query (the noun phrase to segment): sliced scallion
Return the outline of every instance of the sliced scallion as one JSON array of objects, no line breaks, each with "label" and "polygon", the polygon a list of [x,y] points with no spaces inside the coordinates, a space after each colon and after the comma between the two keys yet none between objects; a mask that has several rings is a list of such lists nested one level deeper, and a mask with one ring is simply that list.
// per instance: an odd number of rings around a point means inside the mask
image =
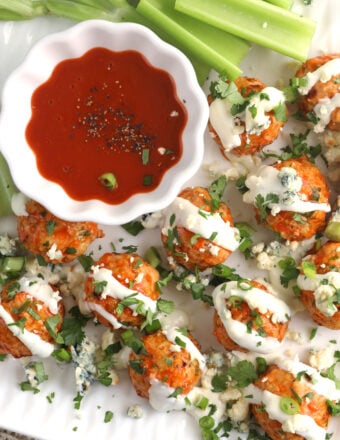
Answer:
[{"label": "sliced scallion", "polygon": [[99,178],[99,180],[104,187],[110,190],[116,189],[118,185],[117,180],[114,174],[110,172],[102,174]]},{"label": "sliced scallion", "polygon": [[297,401],[290,397],[282,397],[280,400],[279,404],[280,408],[285,414],[292,415],[296,414],[300,411],[300,407]]}]

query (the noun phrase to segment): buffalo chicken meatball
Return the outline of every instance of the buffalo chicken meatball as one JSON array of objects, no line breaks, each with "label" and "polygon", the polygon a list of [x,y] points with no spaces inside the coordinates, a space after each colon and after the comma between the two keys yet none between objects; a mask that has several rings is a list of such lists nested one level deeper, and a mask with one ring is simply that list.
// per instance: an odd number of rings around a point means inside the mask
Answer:
[{"label": "buffalo chicken meatball", "polygon": [[223,155],[228,159],[228,153],[238,156],[254,154],[265,146],[273,143],[278,136],[283,125],[287,117],[287,110],[283,93],[274,87],[268,87],[258,79],[245,77],[239,77],[234,83],[230,83],[228,88],[224,87],[227,91],[225,97],[219,93],[214,92],[214,82],[212,85],[212,94],[208,96],[210,107],[209,129],[212,136],[217,143]]},{"label": "buffalo chicken meatball", "polygon": [[278,162],[272,165],[262,165],[245,179],[245,185],[248,189],[243,196],[243,201],[254,205],[257,221],[261,224],[268,226],[274,231],[280,234],[282,238],[291,241],[300,241],[311,237],[325,228],[326,214],[331,210],[329,202],[330,191],[325,178],[319,169],[304,156],[297,159],[290,159]]},{"label": "buffalo chicken meatball", "polygon": [[326,438],[328,424],[330,417],[328,402],[336,402],[340,396],[334,382],[327,378],[322,377],[314,368],[294,360],[280,360],[268,367],[264,373],[252,384],[245,389],[252,407],[252,411],[257,421],[272,440],[317,440]]},{"label": "buffalo chicken meatball", "polygon": [[[160,330],[156,332],[142,337],[142,341],[144,348],[140,353],[131,352],[129,364],[129,374],[133,385],[138,395],[150,400],[151,405],[159,409],[159,406],[165,405],[171,395],[174,397],[186,395],[191,391],[201,378],[204,360],[199,350],[197,341],[189,334],[174,328],[170,331],[165,332]],[[157,395],[163,394],[161,389],[165,389],[164,403],[157,401]]]},{"label": "buffalo chicken meatball", "polygon": [[201,187],[185,188],[168,208],[164,209],[164,221],[161,237],[171,265],[180,264],[190,270],[203,270],[225,261],[229,256],[239,245],[239,231],[235,228],[230,210],[226,204],[220,201],[215,209],[212,198],[207,189]]},{"label": "buffalo chicken meatball", "polygon": [[143,322],[148,312],[155,313],[157,309],[157,300],[159,296],[159,292],[156,284],[159,279],[159,275],[158,271],[138,255],[133,253],[129,254],[105,253],[98,261],[94,263],[88,276],[85,282],[85,289],[84,296],[80,301],[80,307],[83,312],[92,312],[103,325],[111,327],[115,329],[124,326],[128,326],[139,327]]},{"label": "buffalo chicken meatball", "polygon": [[266,286],[256,281],[242,280],[244,281],[231,281],[216,287],[213,293],[213,300],[215,309],[214,318],[214,333],[220,343],[227,350],[237,350],[246,352],[250,350],[261,353],[271,353],[279,348],[287,330],[290,317],[290,310],[284,302],[269,292]]},{"label": "buffalo chicken meatball", "polygon": [[299,96],[297,102],[300,115],[313,124],[314,131],[318,133],[322,132],[326,129],[340,131],[340,54],[330,54],[315,57],[308,60],[303,64],[297,72],[293,81],[297,83],[297,88]]},{"label": "buffalo chicken meatball", "polygon": [[[19,279],[8,282],[3,288],[0,298],[0,353],[10,354],[16,358],[27,356],[36,355],[40,357],[48,357],[54,349],[54,336],[60,331],[64,313],[64,307],[59,292],[40,277],[32,276],[24,276]],[[48,328],[53,329],[53,336],[49,333]]]},{"label": "buffalo chicken meatball", "polygon": [[27,215],[18,216],[18,235],[20,240],[27,250],[36,255],[41,255],[46,262],[55,263],[64,263],[72,261],[80,255],[84,254],[91,243],[97,238],[103,237],[103,233],[94,222],[71,222],[60,219],[56,217],[42,206],[33,200],[29,200],[26,204]]},{"label": "buffalo chicken meatball", "polygon": [[340,329],[340,304],[339,300],[340,280],[340,242],[326,242],[316,253],[308,255],[303,259],[301,266],[301,272],[297,280],[298,287],[301,289],[301,299],[306,308],[315,322],[322,326],[336,330]]}]

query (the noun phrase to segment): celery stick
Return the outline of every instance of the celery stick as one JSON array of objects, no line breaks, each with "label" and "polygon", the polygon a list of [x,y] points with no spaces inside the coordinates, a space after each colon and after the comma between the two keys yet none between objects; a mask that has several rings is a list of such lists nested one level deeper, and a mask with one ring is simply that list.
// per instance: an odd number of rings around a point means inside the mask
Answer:
[{"label": "celery stick", "polygon": [[213,68],[220,73],[226,73],[230,79],[234,79],[239,76],[242,72],[238,64],[248,51],[249,47],[248,43],[204,24],[176,12],[173,8],[174,0],[140,0],[137,5],[137,11],[146,18],[167,33],[176,41],[176,45],[184,51],[201,60]]},{"label": "celery stick", "polygon": [[0,8],[0,20],[9,21],[15,21],[24,20],[32,17],[28,17],[14,12],[7,9]]},{"label": "celery stick", "polygon": [[44,6],[42,1],[22,0],[0,0],[0,8],[13,12],[15,14],[20,15],[24,17],[30,18],[37,15],[41,15],[46,12],[46,8]]},{"label": "celery stick", "polygon": [[289,56],[298,60],[303,61],[307,58],[312,37],[315,30],[316,23],[312,20],[308,18],[302,17],[292,12],[260,0],[175,0],[175,9],[218,28],[234,34]]},{"label": "celery stick", "polygon": [[115,21],[116,12],[113,13],[90,6],[72,1],[68,0],[46,0],[46,5],[49,11],[53,14],[62,17],[71,19],[76,21],[80,21],[92,19],[102,19]]},{"label": "celery stick", "polygon": [[293,1],[294,0],[263,0],[265,1],[272,4],[280,7],[286,9],[290,9],[292,7]]},{"label": "celery stick", "polygon": [[78,3],[94,7],[98,9],[107,9],[111,7],[112,5],[109,0],[76,0]]},{"label": "celery stick", "polygon": [[12,214],[11,201],[13,194],[17,191],[11,177],[9,169],[7,163],[0,152],[0,216],[4,216]]},{"label": "celery stick", "polygon": [[36,1],[28,0],[0,0],[0,20],[23,20],[32,18],[39,15],[44,15],[47,11],[43,1],[35,0]]}]

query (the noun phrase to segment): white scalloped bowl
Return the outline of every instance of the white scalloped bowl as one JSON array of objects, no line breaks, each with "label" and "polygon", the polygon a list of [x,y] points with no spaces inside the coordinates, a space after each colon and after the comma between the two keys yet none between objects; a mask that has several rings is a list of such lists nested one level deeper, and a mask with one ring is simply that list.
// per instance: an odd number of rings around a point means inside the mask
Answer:
[{"label": "white scalloped bowl", "polygon": [[[197,81],[194,70],[189,60],[177,49],[161,40],[158,36],[144,26],[130,23],[113,23],[102,20],[89,20],[76,25],[64,31],[50,35],[42,39],[33,47],[24,61],[9,77],[5,84],[2,99],[2,110],[0,118],[0,148],[8,163],[15,183],[19,190],[29,197],[39,202],[58,217],[71,221],[92,221],[104,224],[122,224],[132,220],[143,214],[161,209],[170,204],[182,187],[197,171],[201,165],[204,147],[203,138],[208,119],[208,105],[204,94]],[[158,187],[149,192],[134,195],[121,204],[108,204],[95,199],[80,201],[72,199],[61,186],[45,178],[39,173],[34,155],[25,138],[25,130],[31,116],[31,97],[36,88],[48,79],[56,65],[62,60],[79,57],[94,47],[104,47],[113,51],[134,50],[143,54],[154,67],[167,71],[174,79],[178,98],[184,103],[188,114],[187,122],[182,135],[183,151],[180,161],[167,171]]]}]

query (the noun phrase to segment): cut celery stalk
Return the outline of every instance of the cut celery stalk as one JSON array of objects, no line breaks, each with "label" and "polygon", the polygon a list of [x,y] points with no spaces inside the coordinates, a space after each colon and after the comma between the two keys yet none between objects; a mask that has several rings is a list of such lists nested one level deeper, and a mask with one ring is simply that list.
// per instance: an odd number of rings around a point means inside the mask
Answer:
[{"label": "cut celery stalk", "polygon": [[37,16],[46,14],[47,11],[44,0],[34,0],[36,1],[28,0],[0,0],[0,20],[21,20],[30,19]]},{"label": "cut celery stalk", "polygon": [[15,21],[24,20],[32,17],[28,17],[14,12],[7,9],[0,8],[0,20],[9,21]]},{"label": "cut celery stalk", "polygon": [[12,179],[10,173],[7,163],[0,152],[0,217],[12,214],[11,201],[13,195],[16,191],[16,189]]},{"label": "cut celery stalk", "polygon": [[7,17],[12,13],[14,17],[25,19],[36,17],[37,15],[41,15],[46,14],[47,10],[44,4],[45,2],[42,0],[34,0],[36,1],[28,0],[0,0],[0,9],[1,13],[0,18],[7,13]]},{"label": "cut celery stalk", "polygon": [[219,73],[225,73],[231,79],[237,78],[242,72],[238,64],[248,52],[249,48],[249,44],[243,40],[235,37],[191,18],[179,13],[173,9],[175,0],[140,0],[137,5],[137,11],[155,25],[173,38],[180,49],[209,65]]},{"label": "cut celery stalk", "polygon": [[175,0],[175,9],[218,28],[254,42],[301,61],[303,61],[307,58],[312,37],[315,30],[316,24],[313,20],[298,15],[292,12],[261,0]]},{"label": "cut celery stalk", "polygon": [[67,18],[77,21],[80,21],[92,19],[99,19],[110,20],[115,21],[115,13],[110,13],[105,10],[102,10],[89,5],[81,4],[77,2],[66,0],[46,0],[46,5],[50,13],[51,13],[60,17]]},{"label": "cut celery stalk", "polygon": [[280,7],[286,9],[290,9],[292,7],[293,1],[294,0],[263,0],[265,1],[272,4]]}]

